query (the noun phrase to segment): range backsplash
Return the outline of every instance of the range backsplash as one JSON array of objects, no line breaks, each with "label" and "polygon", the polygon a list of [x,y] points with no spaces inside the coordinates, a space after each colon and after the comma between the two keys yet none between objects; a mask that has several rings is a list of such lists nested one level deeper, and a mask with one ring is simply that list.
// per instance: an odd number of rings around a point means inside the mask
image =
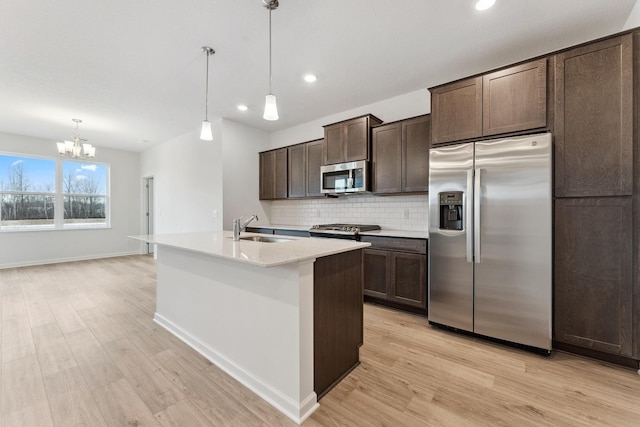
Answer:
[{"label": "range backsplash", "polygon": [[271,223],[275,225],[301,225],[310,226],[316,224],[339,223],[366,224],[378,224],[384,229],[389,229],[409,231],[428,231],[428,195],[386,196],[358,195],[352,195],[335,198],[271,201]]}]

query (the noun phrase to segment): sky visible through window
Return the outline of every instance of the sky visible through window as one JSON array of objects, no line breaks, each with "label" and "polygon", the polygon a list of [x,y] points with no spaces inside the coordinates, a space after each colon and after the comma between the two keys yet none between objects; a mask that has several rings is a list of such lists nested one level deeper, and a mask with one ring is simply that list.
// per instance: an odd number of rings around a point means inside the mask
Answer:
[{"label": "sky visible through window", "polygon": [[[93,163],[86,163],[71,161],[65,161],[63,164],[63,180],[65,184],[63,184],[63,191],[68,192],[67,183],[72,182],[75,189],[74,192],[83,193],[102,194],[106,194],[106,166]],[[83,190],[88,188],[92,191]]]},{"label": "sky visible through window", "polygon": [[24,172],[23,190],[33,192],[55,192],[56,160],[4,155],[0,155],[0,190],[12,190],[11,185],[11,178],[19,168]]}]

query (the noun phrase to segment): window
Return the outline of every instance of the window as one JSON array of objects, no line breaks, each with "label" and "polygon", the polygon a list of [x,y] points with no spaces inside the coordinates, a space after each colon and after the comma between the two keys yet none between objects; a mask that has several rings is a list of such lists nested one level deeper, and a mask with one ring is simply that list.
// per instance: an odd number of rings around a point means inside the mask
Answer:
[{"label": "window", "polygon": [[107,195],[106,191],[107,171],[107,166],[94,163],[85,163],[73,161],[63,161],[63,195],[64,217],[63,222],[65,227],[81,225],[86,226],[94,225],[106,226],[106,207]]},{"label": "window", "polygon": [[19,230],[106,227],[109,225],[109,195],[108,191],[109,165],[97,163],[5,154],[0,154],[0,230]]}]

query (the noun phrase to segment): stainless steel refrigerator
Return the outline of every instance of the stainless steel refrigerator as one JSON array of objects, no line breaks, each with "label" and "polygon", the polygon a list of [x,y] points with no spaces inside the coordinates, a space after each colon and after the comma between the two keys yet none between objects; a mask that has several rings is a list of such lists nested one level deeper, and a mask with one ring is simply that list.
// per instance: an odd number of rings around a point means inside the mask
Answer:
[{"label": "stainless steel refrigerator", "polygon": [[429,181],[429,296],[428,315],[429,322],[544,350],[551,350],[552,305],[552,136],[548,133],[503,139],[482,141],[431,149]]}]

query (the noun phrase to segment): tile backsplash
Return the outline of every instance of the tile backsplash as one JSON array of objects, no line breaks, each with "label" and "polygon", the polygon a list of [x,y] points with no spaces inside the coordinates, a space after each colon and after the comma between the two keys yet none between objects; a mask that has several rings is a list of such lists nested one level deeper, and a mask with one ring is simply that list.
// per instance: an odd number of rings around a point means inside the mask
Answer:
[{"label": "tile backsplash", "polygon": [[378,196],[368,195],[359,195],[341,196],[337,198],[295,200],[294,199],[275,201],[271,202],[271,225],[301,225],[310,226],[316,224],[339,223],[366,224],[378,224],[384,229],[390,229],[408,231],[426,231],[428,227],[428,195]]}]

